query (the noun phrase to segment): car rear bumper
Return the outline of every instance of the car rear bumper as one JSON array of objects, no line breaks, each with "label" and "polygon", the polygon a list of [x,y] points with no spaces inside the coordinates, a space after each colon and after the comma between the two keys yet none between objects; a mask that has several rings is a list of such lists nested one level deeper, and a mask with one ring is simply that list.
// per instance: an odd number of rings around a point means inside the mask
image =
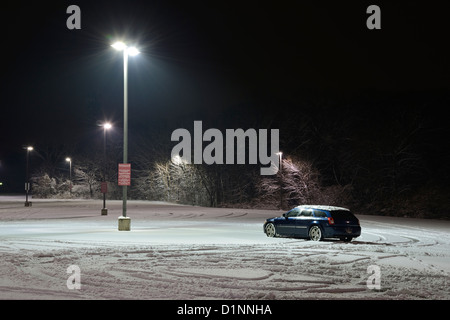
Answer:
[{"label": "car rear bumper", "polygon": [[329,226],[325,228],[324,232],[324,236],[325,238],[342,237],[350,237],[355,238],[360,236],[361,234],[361,227],[356,225],[344,225],[342,226]]}]

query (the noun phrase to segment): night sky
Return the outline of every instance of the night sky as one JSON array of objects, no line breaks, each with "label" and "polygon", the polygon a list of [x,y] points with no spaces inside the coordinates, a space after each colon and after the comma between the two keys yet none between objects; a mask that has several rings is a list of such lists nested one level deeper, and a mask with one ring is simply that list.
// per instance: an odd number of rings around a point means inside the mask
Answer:
[{"label": "night sky", "polygon": [[[109,47],[115,39],[123,39],[138,46],[142,54],[129,59],[129,98],[130,130],[144,133],[147,126],[170,119],[191,116],[199,120],[214,119],[209,124],[214,127],[214,120],[233,108],[248,108],[250,113],[273,114],[280,112],[301,112],[302,101],[320,98],[347,105],[359,99],[376,100],[420,95],[426,99],[448,95],[450,83],[448,12],[441,2],[381,1],[334,2],[300,1],[76,1],[30,1],[1,6],[2,46],[0,136],[0,181],[11,186],[23,186],[25,171],[25,145],[87,144],[100,134],[98,121],[111,120],[118,129],[122,126],[123,92],[122,55]],[[367,7],[375,3],[381,7],[381,30],[370,30],[366,27]],[[70,30],[66,28],[67,6],[77,4],[81,10],[81,30]],[[447,115],[431,109],[433,119],[440,123]],[[2,186],[0,190],[16,191],[15,187]],[[443,148],[449,148],[446,140],[439,141]],[[367,110],[369,116],[378,110]]]}]

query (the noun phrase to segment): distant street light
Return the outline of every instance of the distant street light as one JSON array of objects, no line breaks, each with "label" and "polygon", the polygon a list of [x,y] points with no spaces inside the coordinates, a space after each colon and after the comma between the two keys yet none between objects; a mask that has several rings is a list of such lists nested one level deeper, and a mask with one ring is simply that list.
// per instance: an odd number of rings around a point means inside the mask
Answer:
[{"label": "distant street light", "polygon": [[72,185],[72,161],[70,157],[65,158],[66,162],[69,162],[69,192],[71,195]]},{"label": "distant street light", "polygon": [[[128,47],[124,42],[118,41],[111,45],[115,49],[119,51],[123,51],[124,71],[124,115],[123,156],[123,163],[126,164],[128,163],[128,94],[127,83],[128,61],[128,56],[135,56],[140,53],[138,49],[134,47]],[[126,216],[127,206],[127,187],[125,184],[123,187],[123,204],[122,217],[119,217],[119,231],[130,231],[130,218]]]},{"label": "distant street light", "polygon": [[29,171],[29,152],[33,150],[33,146],[29,146],[25,149],[27,150],[26,157],[26,179],[25,186],[26,196],[26,200],[24,205],[27,207],[32,206],[32,202],[29,202],[28,199],[29,192],[30,188]]},{"label": "distant street light", "polygon": [[103,124],[103,173],[103,177],[102,186],[101,190],[103,194],[103,207],[101,211],[101,215],[107,215],[108,211],[106,207],[106,194],[107,190],[106,173],[106,131],[112,128],[112,124],[107,122]]}]

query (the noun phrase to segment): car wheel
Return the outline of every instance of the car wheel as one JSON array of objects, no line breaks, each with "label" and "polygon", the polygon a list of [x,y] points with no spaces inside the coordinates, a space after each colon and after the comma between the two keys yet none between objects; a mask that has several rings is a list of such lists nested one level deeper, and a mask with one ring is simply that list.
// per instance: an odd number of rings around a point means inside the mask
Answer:
[{"label": "car wheel", "polygon": [[276,231],[275,227],[273,223],[268,223],[265,228],[265,232],[268,237],[275,237],[276,235]]},{"label": "car wheel", "polygon": [[322,232],[320,228],[321,227],[316,226],[312,226],[309,231],[309,236],[312,241],[318,241],[322,240]]}]

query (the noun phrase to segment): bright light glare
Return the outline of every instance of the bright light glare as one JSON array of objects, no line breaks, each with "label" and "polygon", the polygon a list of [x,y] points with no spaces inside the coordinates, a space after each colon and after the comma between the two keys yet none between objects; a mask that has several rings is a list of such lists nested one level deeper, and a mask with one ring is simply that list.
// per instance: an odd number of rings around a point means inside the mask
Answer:
[{"label": "bright light glare", "polygon": [[115,49],[119,51],[125,50],[124,49],[128,46],[124,45],[126,44],[120,41],[118,41],[111,45],[114,49]]},{"label": "bright light glare", "polygon": [[68,162],[71,162],[71,158],[67,157],[65,160]]},{"label": "bright light glare", "polygon": [[118,41],[111,45],[115,50],[121,51],[126,50],[126,54],[130,56],[135,56],[139,54],[141,52],[135,47],[128,47],[124,42]]},{"label": "bright light glare", "polygon": [[108,129],[112,128],[112,127],[111,123],[106,123],[103,125],[104,129]]},{"label": "bright light glare", "polygon": [[186,161],[182,159],[179,155],[174,155],[176,156],[172,157],[172,162],[176,165],[181,165],[186,164]]},{"label": "bright light glare", "polygon": [[139,54],[141,52],[135,47],[129,47],[127,50],[128,55],[131,56],[135,56]]},{"label": "bright light glare", "polygon": [[28,146],[27,149],[28,151],[32,151],[33,149],[33,147],[32,146]]}]

